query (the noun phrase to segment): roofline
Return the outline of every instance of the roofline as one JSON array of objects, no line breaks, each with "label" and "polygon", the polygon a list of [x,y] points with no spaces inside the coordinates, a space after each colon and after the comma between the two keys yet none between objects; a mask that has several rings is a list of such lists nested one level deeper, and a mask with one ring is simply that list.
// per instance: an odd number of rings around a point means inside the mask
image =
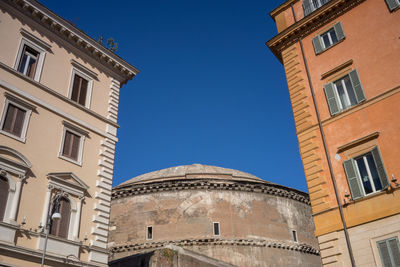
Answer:
[{"label": "roofline", "polygon": [[275,20],[275,16],[281,12],[289,6],[294,3],[298,1],[301,1],[299,0],[287,0],[287,1],[283,3],[271,11],[269,14],[271,17],[271,18]]},{"label": "roofline", "polygon": [[35,0],[7,0],[3,2],[17,9],[25,15],[30,16],[35,21],[59,36],[63,39],[72,43],[75,47],[80,48],[84,51],[91,57],[100,62],[114,72],[120,75],[124,79],[121,83],[122,85],[139,73],[139,70],[108,49],[72,24],[55,13],[37,1]]}]

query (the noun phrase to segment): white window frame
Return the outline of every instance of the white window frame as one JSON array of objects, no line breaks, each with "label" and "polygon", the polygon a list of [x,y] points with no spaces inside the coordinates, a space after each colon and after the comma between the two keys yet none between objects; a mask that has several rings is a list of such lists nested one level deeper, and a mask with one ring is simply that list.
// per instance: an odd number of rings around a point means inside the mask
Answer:
[{"label": "white window frame", "polygon": [[[363,192],[363,196],[364,196],[370,195],[381,191],[383,190],[376,190],[374,182],[372,178],[372,176],[368,162],[366,158],[366,155],[372,152],[368,152],[354,158],[356,169],[361,180],[360,182],[361,188]],[[367,194],[366,194],[363,183],[361,174],[356,159],[360,159],[358,158],[363,158],[364,163],[367,171],[368,177],[370,183],[372,188],[372,192]]]},{"label": "white window frame", "polygon": [[[339,40],[335,43],[333,43],[331,35],[332,30],[336,34],[334,27],[333,27],[329,29],[325,32],[321,34],[320,33],[321,42],[322,40],[321,44],[323,45],[323,49],[326,49],[332,46],[338,42],[339,42]],[[326,35],[328,36],[329,44],[330,42],[329,46],[326,46],[324,41],[323,40],[323,36]],[[336,37],[337,39],[339,38],[337,37]]]},{"label": "white window frame", "polygon": [[[146,226],[146,240],[153,240],[154,234],[154,229],[152,225],[148,225],[150,226]],[[153,229],[151,231],[151,238],[149,238],[149,228]]]},{"label": "white window frame", "polygon": [[[44,61],[46,53],[46,50],[41,46],[36,43],[34,43],[26,38],[22,37],[18,51],[14,67],[15,70],[18,71],[18,67],[23,55],[22,56],[23,49],[25,45],[31,48],[39,53],[37,65],[35,70],[35,74],[33,78],[35,81],[39,82],[40,80],[41,75]],[[24,75],[29,78],[29,77],[22,73]]]},{"label": "white window frame", "polygon": [[[70,82],[68,92],[68,98],[72,100],[73,101],[71,98],[72,94],[74,80],[75,74],[79,75],[80,76],[88,81],[88,85],[87,90],[85,104],[84,106],[87,108],[90,108],[91,98],[92,94],[93,82],[93,78],[89,75],[81,70],[75,67],[72,67]],[[77,101],[76,103],[80,105]]]},{"label": "white window frame", "polygon": [[[1,114],[0,127],[0,133],[17,140],[22,142],[25,143],[28,126],[32,111],[36,109],[36,107],[27,103],[24,101],[10,94],[6,93],[5,96],[5,102],[2,115]],[[11,104],[25,111],[25,114],[23,126],[21,133],[21,136],[17,136],[8,132],[4,131],[3,128],[6,116],[7,111],[10,104]]]},{"label": "white window frame", "polygon": [[[346,77],[350,76],[348,74],[333,82],[333,84],[335,95],[338,101],[340,111],[342,111],[356,105],[357,104],[353,105],[352,106],[348,92],[349,89],[347,87],[344,81]],[[346,99],[350,105],[347,107],[343,107],[343,103],[341,102],[341,98],[340,98],[336,83],[339,82],[339,80],[344,90],[345,95]],[[354,88],[350,88],[353,90],[354,92]],[[350,80],[350,77],[349,78]]]},{"label": "white window frame", "polygon": [[[83,150],[85,138],[88,134],[89,133],[81,129],[76,126],[69,123],[65,121],[63,121],[64,126],[63,129],[62,133],[61,144],[58,157],[65,160],[78,165],[82,167]],[[75,160],[65,156],[62,154],[65,140],[65,136],[67,130],[68,131],[79,136],[80,136],[80,141],[79,145],[78,158],[75,162]]]},{"label": "white window frame", "polygon": [[[221,236],[221,233],[220,222],[213,222],[213,235],[216,236]],[[219,225],[218,226],[218,232],[220,233],[216,234],[215,231],[215,224]]]}]

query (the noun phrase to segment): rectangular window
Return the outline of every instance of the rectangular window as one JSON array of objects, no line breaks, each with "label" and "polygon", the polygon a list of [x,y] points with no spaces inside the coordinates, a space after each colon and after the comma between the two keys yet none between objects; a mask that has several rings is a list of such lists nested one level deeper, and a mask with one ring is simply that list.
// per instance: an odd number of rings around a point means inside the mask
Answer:
[{"label": "rectangular window", "polygon": [[213,228],[214,234],[215,236],[219,236],[220,234],[220,226],[219,222],[214,222],[213,224]]},{"label": "rectangular window", "polygon": [[312,41],[314,48],[315,52],[317,55],[321,53],[330,47],[336,44],[340,41],[345,38],[343,27],[341,23],[342,22],[339,22],[335,24],[331,28],[321,34],[318,35],[313,38]]},{"label": "rectangular window", "polygon": [[332,83],[324,84],[324,89],[328,104],[331,115],[334,115],[355,105],[365,100],[365,96],[358,74],[357,70],[353,70],[347,75]]},{"label": "rectangular window", "polygon": [[386,0],[386,2],[388,6],[390,11],[394,11],[396,9],[400,7],[400,0]]},{"label": "rectangular window", "polygon": [[296,230],[292,230],[292,234],[293,240],[294,242],[298,242],[297,233],[297,231]]},{"label": "rectangular window", "polygon": [[87,97],[88,85],[88,80],[77,74],[74,74],[73,81],[71,96],[71,99],[76,102],[84,106],[85,106]]},{"label": "rectangular window", "polygon": [[35,75],[38,59],[40,53],[32,48],[24,44],[23,49],[18,66],[18,71],[27,76],[33,79]]},{"label": "rectangular window", "polygon": [[147,229],[147,235],[146,239],[148,240],[152,240],[153,238],[153,230],[152,226],[148,226]]},{"label": "rectangular window", "polygon": [[82,163],[83,148],[84,138],[89,134],[85,131],[65,121],[64,122],[65,128],[64,126],[61,145],[59,157],[68,161],[81,165]]},{"label": "rectangular window", "polygon": [[385,168],[384,167],[381,155],[377,146],[372,151],[357,157],[347,160],[343,163],[348,182],[352,196],[353,200],[385,189],[389,186],[389,184]]},{"label": "rectangular window", "polygon": [[303,0],[303,7],[305,16],[306,16],[311,13],[315,10],[319,8],[329,2],[331,0]]},{"label": "rectangular window", "polygon": [[383,267],[393,267],[400,266],[400,253],[399,242],[396,236],[385,240],[379,241],[377,242],[377,246],[379,251],[381,262]]},{"label": "rectangular window", "polygon": [[28,125],[29,118],[32,111],[35,107],[21,100],[10,94],[6,94],[6,99],[4,108],[0,124],[0,132],[8,136],[24,142],[26,138],[26,133]]}]

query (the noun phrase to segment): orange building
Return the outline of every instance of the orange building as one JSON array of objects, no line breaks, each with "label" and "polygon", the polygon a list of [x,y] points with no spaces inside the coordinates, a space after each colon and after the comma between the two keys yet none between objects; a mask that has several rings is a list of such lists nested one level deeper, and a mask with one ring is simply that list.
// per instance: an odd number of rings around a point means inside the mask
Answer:
[{"label": "orange building", "polygon": [[400,52],[400,0],[288,0],[269,13],[277,24],[278,34],[268,41],[267,45],[284,66],[292,105],[301,156],[311,200],[313,214],[323,265],[332,266],[400,266],[400,193],[399,189],[400,177],[400,76],[399,72]]}]

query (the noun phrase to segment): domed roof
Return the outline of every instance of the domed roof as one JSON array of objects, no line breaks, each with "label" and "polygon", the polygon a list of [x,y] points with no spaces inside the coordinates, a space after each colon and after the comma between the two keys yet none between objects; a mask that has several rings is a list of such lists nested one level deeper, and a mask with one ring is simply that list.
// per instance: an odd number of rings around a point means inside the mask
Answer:
[{"label": "domed roof", "polygon": [[248,173],[232,169],[214,166],[198,164],[191,165],[185,165],[173,167],[168,168],[140,175],[120,184],[117,188],[122,187],[133,184],[140,184],[145,183],[158,182],[167,180],[188,179],[219,179],[239,181],[248,181],[265,183],[269,183],[255,176]]}]

